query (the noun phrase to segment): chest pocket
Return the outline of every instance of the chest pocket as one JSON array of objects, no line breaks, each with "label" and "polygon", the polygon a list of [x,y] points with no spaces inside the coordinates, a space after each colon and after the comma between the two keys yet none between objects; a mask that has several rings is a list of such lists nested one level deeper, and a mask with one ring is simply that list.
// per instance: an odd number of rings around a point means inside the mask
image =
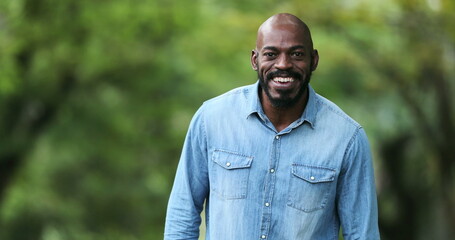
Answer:
[{"label": "chest pocket", "polygon": [[325,207],[328,201],[331,191],[334,191],[335,187],[334,181],[335,179],[336,171],[333,169],[316,166],[311,166],[294,163],[291,168],[291,174],[287,205],[306,212],[311,212]]},{"label": "chest pocket", "polygon": [[237,199],[246,198],[248,187],[248,181],[250,169],[253,158],[242,154],[220,150],[215,150],[212,156],[211,176],[210,181],[211,190],[215,192],[219,196],[224,199]]}]

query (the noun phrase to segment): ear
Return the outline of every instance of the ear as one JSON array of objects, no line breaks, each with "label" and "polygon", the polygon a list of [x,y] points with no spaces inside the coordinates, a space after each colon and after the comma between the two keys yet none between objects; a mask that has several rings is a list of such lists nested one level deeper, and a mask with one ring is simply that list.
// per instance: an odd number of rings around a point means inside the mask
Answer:
[{"label": "ear", "polygon": [[257,51],[253,49],[251,53],[251,63],[253,70],[258,71],[258,66],[257,61],[258,57],[258,53]]},{"label": "ear", "polygon": [[315,49],[314,48],[312,55],[312,63],[311,70],[314,71],[315,71],[318,65],[319,59],[318,51]]}]

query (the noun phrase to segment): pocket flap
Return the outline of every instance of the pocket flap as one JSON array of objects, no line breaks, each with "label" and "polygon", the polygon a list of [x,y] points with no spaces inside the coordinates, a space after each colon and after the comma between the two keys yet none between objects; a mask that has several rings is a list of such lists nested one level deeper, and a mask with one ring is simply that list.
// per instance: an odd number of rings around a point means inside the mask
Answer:
[{"label": "pocket flap", "polygon": [[224,168],[229,170],[232,169],[246,168],[250,167],[252,162],[253,158],[242,154],[220,150],[215,150],[212,157],[212,160],[219,165]]},{"label": "pocket flap", "polygon": [[295,164],[292,164],[292,173],[293,175],[306,181],[312,183],[329,182],[334,180],[336,172],[334,169],[316,166],[312,166],[297,164],[293,163]]}]

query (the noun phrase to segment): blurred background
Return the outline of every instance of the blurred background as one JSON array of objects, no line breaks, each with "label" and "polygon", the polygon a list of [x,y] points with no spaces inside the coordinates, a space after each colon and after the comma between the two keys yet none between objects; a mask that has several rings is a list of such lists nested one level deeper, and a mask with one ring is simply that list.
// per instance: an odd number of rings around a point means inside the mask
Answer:
[{"label": "blurred background", "polygon": [[250,52],[254,47],[257,28],[268,17],[279,12],[290,12],[302,18],[311,27],[315,48],[319,49],[320,63],[310,83],[318,92],[336,103],[366,128],[374,156],[380,215],[380,228],[383,239],[455,239],[455,69],[455,2],[451,0],[321,0],[317,1],[291,0],[274,1],[230,0],[0,0],[0,240],[117,240],[162,239],[166,207],[181,149],[190,119],[203,101],[236,87],[256,82],[256,74],[250,67]]}]

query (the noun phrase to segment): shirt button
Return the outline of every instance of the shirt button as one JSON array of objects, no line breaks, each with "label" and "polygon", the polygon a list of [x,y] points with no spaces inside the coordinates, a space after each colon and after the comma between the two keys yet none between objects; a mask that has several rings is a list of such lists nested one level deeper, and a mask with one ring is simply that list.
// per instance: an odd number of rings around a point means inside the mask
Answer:
[{"label": "shirt button", "polygon": [[272,168],[271,170],[270,168],[270,172],[273,173],[276,171]]},{"label": "shirt button", "polygon": [[313,176],[310,177],[311,180],[315,180],[315,177]]},{"label": "shirt button", "polygon": [[267,236],[263,235],[262,234],[261,239],[265,239],[266,237]]},{"label": "shirt button", "polygon": [[275,138],[276,138],[277,140],[281,137],[277,135]]},{"label": "shirt button", "polygon": [[229,163],[228,161],[226,164],[227,167],[230,167],[231,165],[230,161]]},{"label": "shirt button", "polygon": [[268,207],[271,205],[267,202],[266,204],[265,202],[265,206]]}]

